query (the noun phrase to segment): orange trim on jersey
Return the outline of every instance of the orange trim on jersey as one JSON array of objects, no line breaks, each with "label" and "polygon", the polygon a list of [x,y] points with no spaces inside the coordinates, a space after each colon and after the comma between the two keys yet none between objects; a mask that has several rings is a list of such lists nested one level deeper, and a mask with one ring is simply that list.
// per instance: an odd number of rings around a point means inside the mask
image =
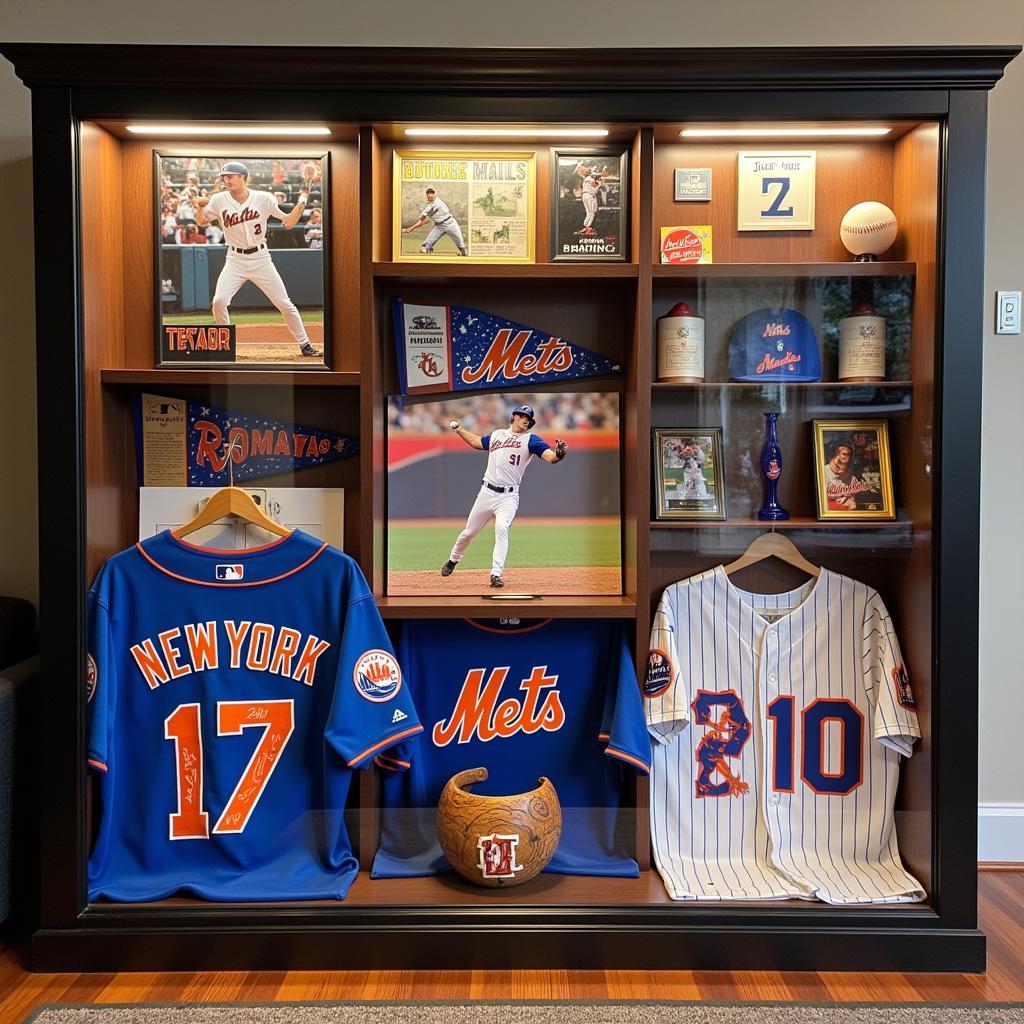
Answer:
[{"label": "orange trim on jersey", "polygon": [[87,763],[91,766],[95,768],[104,772],[109,772],[108,766],[101,762],[93,759],[89,758]]},{"label": "orange trim on jersey", "polygon": [[503,635],[507,635],[511,633],[527,633],[543,627],[551,622],[552,618],[545,619],[532,626],[522,627],[514,627],[506,629],[500,629],[482,625],[468,618],[463,620],[473,627],[482,631]]},{"label": "orange trim on jersey", "polygon": [[607,747],[604,753],[622,760],[636,767],[638,767],[646,774],[650,774],[650,766],[642,760],[624,752],[611,747]]},{"label": "orange trim on jersey", "polygon": [[[290,570],[275,577],[263,580],[238,583],[222,583],[211,581],[201,581],[177,574],[159,563],[143,548],[141,542],[137,542],[135,546],[147,561],[160,571],[178,580],[202,586],[225,588],[239,588],[265,585],[278,581],[296,573],[307,567],[313,561],[330,545],[325,541],[320,548],[303,563]],[[236,550],[235,555],[240,554]],[[224,554],[232,554],[230,551]]]},{"label": "orange trim on jersey", "polygon": [[390,771],[397,771],[403,769],[409,769],[411,766],[410,762],[399,760],[401,759],[390,758],[382,754],[378,754],[374,759],[374,763],[383,768]]},{"label": "orange trim on jersey", "polygon": [[368,748],[347,762],[347,766],[351,767],[375,752],[388,747],[400,740],[423,731],[423,725],[419,725],[393,735],[379,742]]},{"label": "orange trim on jersey", "polygon": [[377,755],[376,760],[383,762],[385,761],[402,768],[411,768],[411,762],[401,760],[401,759],[389,757],[383,754]]},{"label": "orange trim on jersey", "polygon": [[170,536],[174,541],[191,550],[226,556],[254,553],[269,550],[286,542],[296,533],[293,528],[287,535],[278,538],[263,545],[238,550],[226,549],[219,549],[195,544],[187,541],[170,531]]},{"label": "orange trim on jersey", "polygon": [[610,741],[610,734],[606,733],[599,733],[598,736],[599,741],[606,742]]}]

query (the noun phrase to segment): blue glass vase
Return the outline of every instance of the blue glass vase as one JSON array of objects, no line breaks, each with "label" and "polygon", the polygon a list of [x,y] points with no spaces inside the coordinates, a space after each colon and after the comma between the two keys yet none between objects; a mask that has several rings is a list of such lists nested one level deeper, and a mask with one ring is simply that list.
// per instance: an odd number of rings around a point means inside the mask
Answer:
[{"label": "blue glass vase", "polygon": [[777,421],[779,412],[765,412],[765,440],[761,456],[761,467],[765,483],[765,498],[764,503],[757,513],[757,519],[764,521],[773,521],[788,520],[791,514],[779,504],[777,498],[777,490],[783,464],[782,453],[777,436]]}]

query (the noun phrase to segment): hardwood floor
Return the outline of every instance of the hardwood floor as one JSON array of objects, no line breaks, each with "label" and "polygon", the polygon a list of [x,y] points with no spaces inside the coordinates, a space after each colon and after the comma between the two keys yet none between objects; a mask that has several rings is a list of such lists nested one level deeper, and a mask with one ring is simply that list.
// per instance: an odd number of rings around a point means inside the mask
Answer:
[{"label": "hardwood floor", "polygon": [[1024,871],[982,872],[979,876],[979,921],[988,938],[988,969],[985,975],[817,973],[810,972],[484,971],[419,972],[397,971],[142,973],[96,974],[31,974],[14,948],[0,947],[0,1024],[18,1024],[36,1006],[43,1003],[117,1003],[195,1001],[387,1000],[424,999],[623,999],[844,1001],[853,1000],[917,1001],[1024,1001]]}]

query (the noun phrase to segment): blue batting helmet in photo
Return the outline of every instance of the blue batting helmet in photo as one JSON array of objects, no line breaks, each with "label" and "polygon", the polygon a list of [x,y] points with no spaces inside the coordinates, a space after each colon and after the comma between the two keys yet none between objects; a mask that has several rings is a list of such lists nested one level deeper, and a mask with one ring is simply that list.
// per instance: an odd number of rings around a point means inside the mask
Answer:
[{"label": "blue batting helmet in photo", "polygon": [[247,166],[243,163],[235,161],[227,163],[220,170],[220,175],[227,174],[240,174],[247,177],[249,173]]},{"label": "blue batting helmet in photo", "polygon": [[535,424],[536,420],[535,419],[534,409],[530,406],[526,405],[520,405],[513,409],[510,415],[510,424],[514,415],[519,414],[526,416],[529,420],[529,427],[532,428]]}]

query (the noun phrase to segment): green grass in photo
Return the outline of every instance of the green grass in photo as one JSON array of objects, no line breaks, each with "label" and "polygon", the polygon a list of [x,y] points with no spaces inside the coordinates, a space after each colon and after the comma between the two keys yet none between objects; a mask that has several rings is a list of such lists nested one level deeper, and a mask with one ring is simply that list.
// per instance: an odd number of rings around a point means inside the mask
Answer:
[{"label": "green grass in photo", "polygon": [[[561,526],[520,524],[513,522],[510,532],[508,567],[539,568],[616,566],[620,564],[620,529],[617,521],[611,523]],[[390,571],[438,570],[447,559],[461,528],[425,524],[421,526],[390,527],[388,531],[388,566]],[[474,538],[459,567],[489,570],[494,541],[493,522]]]},{"label": "green grass in photo", "polygon": [[[230,312],[231,322],[235,324],[248,324],[279,323],[284,324],[281,315],[276,309],[265,312]],[[173,315],[164,315],[163,324],[178,325],[213,325],[212,315],[208,311],[204,313]],[[322,310],[309,311],[300,309],[300,313],[305,324],[323,323],[324,318]]]}]

